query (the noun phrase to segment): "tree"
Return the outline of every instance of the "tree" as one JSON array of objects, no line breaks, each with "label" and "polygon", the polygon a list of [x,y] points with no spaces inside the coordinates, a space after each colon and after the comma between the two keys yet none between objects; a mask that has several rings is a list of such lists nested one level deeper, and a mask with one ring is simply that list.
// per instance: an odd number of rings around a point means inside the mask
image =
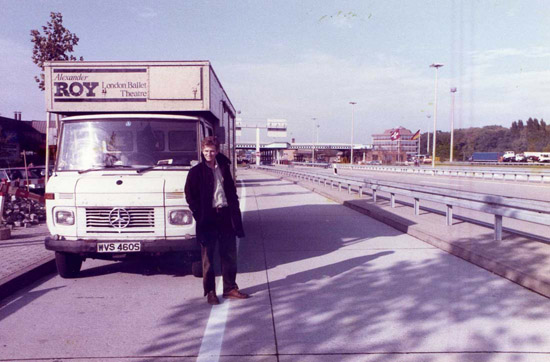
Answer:
[{"label": "tree", "polygon": [[[40,90],[45,90],[44,77],[44,63],[48,61],[59,60],[69,60],[74,61],[78,59],[71,54],[79,41],[78,37],[63,26],[62,22],[63,18],[61,13],[50,12],[50,20],[46,26],[42,26],[44,34],[37,30],[31,30],[31,40],[34,44],[32,59],[34,63],[38,65],[42,71],[39,77],[34,76]],[[81,56],[79,60],[84,60]]]}]

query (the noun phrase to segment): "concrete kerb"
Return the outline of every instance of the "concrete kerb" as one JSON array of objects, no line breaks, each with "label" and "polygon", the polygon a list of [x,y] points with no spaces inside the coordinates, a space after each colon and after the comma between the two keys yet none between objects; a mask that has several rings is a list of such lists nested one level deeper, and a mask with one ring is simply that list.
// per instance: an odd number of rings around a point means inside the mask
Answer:
[{"label": "concrete kerb", "polygon": [[[550,299],[550,279],[524,271],[510,264],[486,254],[481,253],[458,243],[452,239],[453,233],[444,232],[439,234],[435,231],[440,227],[425,227],[412,218],[407,218],[386,210],[379,206],[360,201],[358,195],[349,195],[345,193],[339,193],[331,189],[326,189],[313,183],[302,181],[289,177],[277,176],[290,181],[334,201],[386,224],[404,233],[411,235],[440,249],[516,283],[526,288],[534,291]],[[469,228],[474,228],[481,236],[485,231],[488,235],[487,240],[492,239],[492,231],[479,225],[468,224]],[[448,227],[443,231],[449,231]],[[445,216],[436,215],[440,218]]]},{"label": "concrete kerb", "polygon": [[0,301],[8,297],[21,289],[25,288],[39,280],[56,272],[55,258],[53,253],[45,249],[43,242],[44,237],[49,234],[45,225],[41,224],[30,228],[19,228],[11,231],[11,238],[0,240]]}]

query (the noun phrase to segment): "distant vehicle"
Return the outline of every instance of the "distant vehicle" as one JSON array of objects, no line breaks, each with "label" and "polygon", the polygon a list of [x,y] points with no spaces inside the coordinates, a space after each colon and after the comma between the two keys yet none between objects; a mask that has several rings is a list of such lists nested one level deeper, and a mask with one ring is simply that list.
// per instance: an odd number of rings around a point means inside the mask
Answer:
[{"label": "distant vehicle", "polygon": [[515,160],[516,155],[514,151],[506,151],[502,157],[502,161],[505,162],[514,162]]},{"label": "distant vehicle", "polygon": [[468,159],[472,162],[497,162],[501,159],[503,155],[502,152],[474,152],[472,156]]},{"label": "distant vehicle", "polygon": [[515,162],[526,162],[527,160],[527,159],[524,154],[516,154],[515,158]]},{"label": "distant vehicle", "polygon": [[8,182],[13,186],[17,186],[25,189],[28,181],[28,185],[29,191],[34,193],[43,194],[45,190],[45,167],[41,166],[29,167],[26,170],[25,167],[10,168],[0,169],[0,180]]},{"label": "distant vehicle", "polygon": [[546,163],[550,162],[550,153],[541,153],[538,160],[540,162]]},{"label": "distant vehicle", "polygon": [[382,164],[380,160],[371,160],[373,161],[369,161],[368,164],[371,165],[380,165]]},{"label": "distant vehicle", "polygon": [[541,152],[524,152],[524,156],[526,157],[526,161],[529,162],[539,162],[539,157],[540,159]]}]

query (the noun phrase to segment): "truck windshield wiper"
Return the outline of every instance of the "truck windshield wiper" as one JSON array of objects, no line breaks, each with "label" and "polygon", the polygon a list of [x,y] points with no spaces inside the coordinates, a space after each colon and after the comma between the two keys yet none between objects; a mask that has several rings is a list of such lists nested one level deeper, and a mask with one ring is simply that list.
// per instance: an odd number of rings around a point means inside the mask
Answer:
[{"label": "truck windshield wiper", "polygon": [[106,169],[126,169],[130,168],[131,169],[135,169],[131,166],[127,165],[102,165],[98,167],[94,167],[87,169],[78,171],[79,174],[86,173],[92,171],[96,171]]},{"label": "truck windshield wiper", "polygon": [[150,166],[137,169],[137,173],[142,173],[153,169],[159,166],[160,165],[154,165]]}]

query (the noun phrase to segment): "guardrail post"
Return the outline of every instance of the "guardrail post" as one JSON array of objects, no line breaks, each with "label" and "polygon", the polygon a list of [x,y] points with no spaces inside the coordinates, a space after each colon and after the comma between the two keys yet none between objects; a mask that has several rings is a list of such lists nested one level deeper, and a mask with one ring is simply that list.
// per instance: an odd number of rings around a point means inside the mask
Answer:
[{"label": "guardrail post", "polygon": [[348,193],[349,194],[351,194],[352,190],[351,189],[351,184],[349,184],[347,185]]},{"label": "guardrail post", "polygon": [[452,226],[453,220],[453,206],[451,205],[446,205],[446,225],[448,226]]},{"label": "guardrail post", "polygon": [[377,201],[377,190],[375,189],[373,189],[372,194],[373,198],[373,202],[376,203]]},{"label": "guardrail post", "polygon": [[338,182],[338,191],[341,192],[341,182]]},{"label": "guardrail post", "polygon": [[503,219],[502,215],[495,215],[494,230],[495,240],[497,241],[501,241],[502,239],[502,233]]},{"label": "guardrail post", "polygon": [[363,195],[363,190],[362,186],[359,186],[359,191],[358,189],[359,193],[359,197],[362,197]]},{"label": "guardrail post", "polygon": [[390,195],[390,203],[392,208],[395,208],[395,195],[396,194],[392,193]]},{"label": "guardrail post", "polygon": [[420,202],[419,198],[414,198],[414,213],[417,217],[420,213]]},{"label": "guardrail post", "polygon": [[531,181],[530,180],[530,175],[528,174],[526,174],[527,182]]}]

